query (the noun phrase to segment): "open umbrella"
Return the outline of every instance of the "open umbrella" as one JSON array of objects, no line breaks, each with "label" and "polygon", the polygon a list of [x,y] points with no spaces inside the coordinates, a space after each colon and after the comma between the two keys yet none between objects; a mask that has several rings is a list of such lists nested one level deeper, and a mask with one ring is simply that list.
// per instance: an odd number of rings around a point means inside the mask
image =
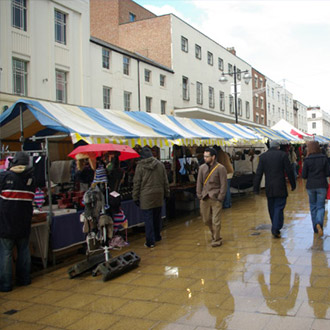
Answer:
[{"label": "open umbrella", "polygon": [[121,161],[133,158],[137,158],[141,156],[133,149],[129,146],[125,145],[120,145],[107,143],[105,144],[90,144],[78,147],[71,152],[69,156],[75,159],[84,158],[88,157],[91,158],[95,158],[100,156],[106,152],[120,152],[119,159]]}]

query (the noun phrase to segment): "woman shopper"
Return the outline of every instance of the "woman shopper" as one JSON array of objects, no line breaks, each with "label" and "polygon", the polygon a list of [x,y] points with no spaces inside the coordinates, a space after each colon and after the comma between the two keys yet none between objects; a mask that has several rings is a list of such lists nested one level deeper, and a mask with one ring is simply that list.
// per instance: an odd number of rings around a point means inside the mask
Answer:
[{"label": "woman shopper", "polygon": [[325,155],[321,151],[318,141],[311,141],[307,143],[307,156],[304,161],[302,173],[302,178],[307,179],[306,188],[308,193],[309,199],[310,209],[314,233],[318,233],[319,236],[323,236],[323,225],[325,210],[325,202],[327,191],[328,185],[327,178],[330,174],[329,164]]}]

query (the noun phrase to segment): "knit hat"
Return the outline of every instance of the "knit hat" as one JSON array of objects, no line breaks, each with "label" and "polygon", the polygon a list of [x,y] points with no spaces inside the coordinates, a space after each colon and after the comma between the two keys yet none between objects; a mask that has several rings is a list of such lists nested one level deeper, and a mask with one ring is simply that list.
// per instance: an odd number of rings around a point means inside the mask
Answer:
[{"label": "knit hat", "polygon": [[21,165],[29,165],[29,156],[26,152],[22,151],[18,151],[20,152],[17,152],[12,160],[10,161],[11,163],[10,167]]},{"label": "knit hat", "polygon": [[270,148],[279,148],[280,146],[279,142],[275,140],[271,140],[273,141],[270,141]]},{"label": "knit hat", "polygon": [[147,146],[144,146],[141,151],[140,154],[141,158],[145,159],[148,158],[149,158],[153,156],[152,153],[151,149]]}]

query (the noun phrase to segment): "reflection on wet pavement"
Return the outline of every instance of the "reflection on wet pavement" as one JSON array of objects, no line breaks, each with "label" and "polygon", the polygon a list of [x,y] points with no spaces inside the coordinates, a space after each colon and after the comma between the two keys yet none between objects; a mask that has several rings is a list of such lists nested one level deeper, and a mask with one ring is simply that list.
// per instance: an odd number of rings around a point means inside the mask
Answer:
[{"label": "reflection on wet pavement", "polygon": [[65,267],[34,279],[32,286],[16,289],[9,293],[0,293],[0,329],[7,329],[172,329],[290,329],[330,329],[330,231],[325,220],[325,234],[323,238],[314,236],[309,213],[307,194],[303,184],[300,180],[297,189],[291,193],[285,211],[285,224],[281,239],[273,239],[271,235],[265,195],[249,195],[233,198],[233,208],[222,210],[222,228],[223,246],[216,248],[210,247],[211,238],[206,227],[202,223],[198,213],[189,214],[184,218],[170,221],[163,233],[163,240],[153,249],[143,248],[144,238],[142,233],[133,237],[129,248],[142,257],[140,267],[113,280],[103,283],[101,277],[84,276],[70,280],[67,275]]}]

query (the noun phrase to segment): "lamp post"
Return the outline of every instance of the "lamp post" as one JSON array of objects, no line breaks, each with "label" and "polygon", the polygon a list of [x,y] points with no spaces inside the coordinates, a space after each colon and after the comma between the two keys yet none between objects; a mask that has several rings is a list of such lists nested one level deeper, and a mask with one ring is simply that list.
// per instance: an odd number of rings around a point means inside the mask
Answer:
[{"label": "lamp post", "polygon": [[233,69],[235,70],[232,72],[222,73],[222,74],[219,80],[221,83],[225,83],[228,82],[226,75],[233,75],[234,81],[234,99],[235,119],[235,123],[238,123],[238,119],[237,98],[237,74],[244,74],[243,78],[246,84],[248,84],[252,77],[251,76],[249,70],[241,71],[242,72],[237,72],[236,65],[234,65]]}]

